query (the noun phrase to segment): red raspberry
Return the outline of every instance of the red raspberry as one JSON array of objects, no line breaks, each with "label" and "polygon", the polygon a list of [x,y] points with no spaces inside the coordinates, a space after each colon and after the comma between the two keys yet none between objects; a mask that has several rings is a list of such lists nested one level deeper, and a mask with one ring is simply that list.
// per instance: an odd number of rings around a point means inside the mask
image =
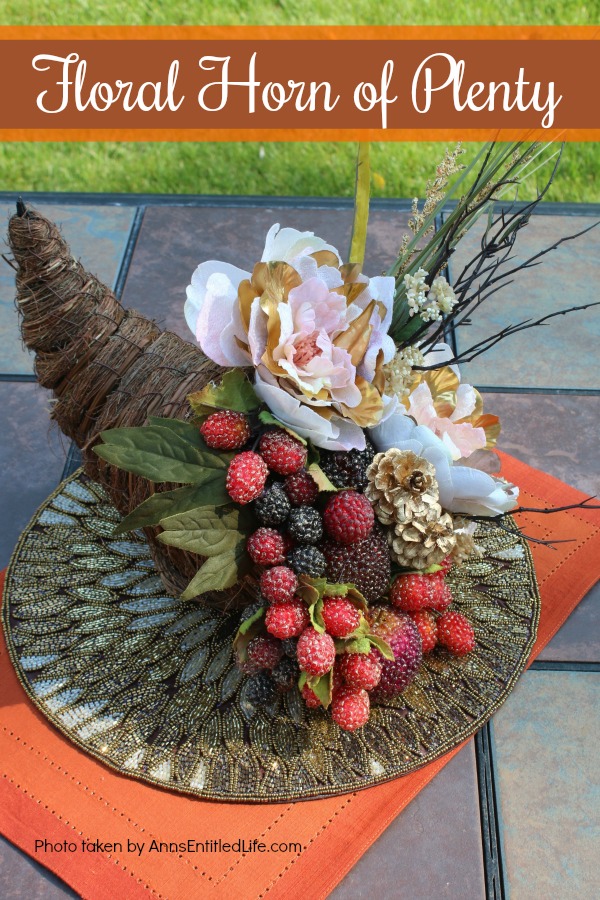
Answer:
[{"label": "red raspberry", "polygon": [[307,470],[300,470],[300,471],[287,477],[284,483],[285,489],[290,501],[294,506],[307,505],[312,505],[317,498],[319,491],[318,486],[311,475]]},{"label": "red raspberry", "polygon": [[307,449],[302,443],[283,430],[278,430],[267,431],[261,438],[259,448],[261,455],[271,470],[282,475],[290,475],[296,473],[304,466],[307,456]]},{"label": "red raspberry", "polygon": [[240,505],[245,505],[258,497],[264,488],[268,473],[268,468],[261,456],[251,451],[245,451],[235,456],[229,465],[226,480],[226,489],[231,498]]},{"label": "red raspberry", "polygon": [[200,433],[209,447],[222,450],[233,450],[241,448],[250,438],[251,432],[248,420],[243,413],[225,410],[216,412],[208,417],[200,427]]},{"label": "red raspberry", "polygon": [[285,561],[284,546],[284,542],[280,533],[273,529],[265,528],[260,528],[247,539],[246,548],[248,553],[255,564],[277,566]]},{"label": "red raspberry", "polygon": [[331,709],[332,719],[342,729],[348,731],[354,731],[365,725],[369,718],[370,710],[369,694],[364,690],[345,687],[338,691],[332,701]]},{"label": "red raspberry", "polygon": [[438,638],[437,619],[431,610],[424,609],[410,613],[410,616],[417,627],[421,638],[423,653],[431,652],[437,644]]},{"label": "red raspberry", "polygon": [[449,555],[444,558],[440,564],[442,568],[438,574],[443,577],[447,575],[451,568],[452,568],[453,562],[452,556]]},{"label": "red raspberry", "polygon": [[302,689],[301,694],[308,708],[315,709],[321,706],[321,702],[316,695],[308,685],[309,684],[305,683]]},{"label": "red raspberry", "polygon": [[296,574],[288,567],[278,565],[263,572],[260,577],[260,589],[263,598],[270,603],[282,603],[290,601],[294,594],[298,584]]},{"label": "red raspberry", "polygon": [[374,522],[374,511],[368,499],[363,495],[351,490],[344,490],[332,496],[326,505],[323,518],[325,529],[332,538],[342,544],[352,544],[363,540],[371,532]]},{"label": "red raspberry", "polygon": [[359,653],[343,653],[339,658],[339,670],[347,686],[351,688],[360,689],[371,691],[378,685],[382,672],[382,665],[379,654],[373,649],[369,654]]},{"label": "red raspberry", "polygon": [[408,574],[398,576],[392,585],[389,596],[390,604],[406,612],[412,612],[431,607],[431,603],[435,586],[440,579],[434,579],[427,575]]},{"label": "red raspberry", "polygon": [[248,663],[261,669],[272,669],[278,664],[283,655],[283,650],[280,642],[274,637],[270,635],[259,635],[251,640],[247,648]]},{"label": "red raspberry", "polygon": [[323,605],[322,613],[326,631],[335,638],[342,638],[346,637],[358,628],[360,621],[360,613],[350,601],[341,597],[325,597]]},{"label": "red raspberry", "polygon": [[265,620],[266,630],[275,637],[281,640],[299,636],[310,625],[310,618],[307,607],[301,599],[294,599],[288,602],[279,603],[270,607],[266,613]]},{"label": "red raspberry", "polygon": [[312,627],[307,627],[299,637],[297,648],[297,658],[301,669],[309,675],[318,676],[326,674],[332,667],[335,661],[335,646],[332,637],[326,633],[320,633]]},{"label": "red raspberry", "polygon": [[457,656],[462,656],[467,654],[473,650],[475,646],[474,630],[471,624],[463,614],[451,611],[446,613],[437,620],[439,642],[444,646],[453,654]]},{"label": "red raspberry", "polygon": [[449,585],[445,582],[443,577],[437,576],[432,577],[432,592],[429,606],[434,610],[439,612],[443,612],[449,607],[452,602],[453,598]]}]

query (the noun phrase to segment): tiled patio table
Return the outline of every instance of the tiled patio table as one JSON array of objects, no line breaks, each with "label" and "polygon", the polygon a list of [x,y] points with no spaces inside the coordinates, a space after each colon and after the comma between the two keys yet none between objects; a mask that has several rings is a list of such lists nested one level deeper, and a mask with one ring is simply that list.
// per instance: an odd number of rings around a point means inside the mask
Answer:
[{"label": "tiled patio table", "polygon": [[[597,753],[600,737],[597,697],[600,684],[600,632],[597,588],[590,593],[519,683],[506,705],[386,830],[331,895],[337,900],[356,900],[377,893],[412,900],[436,898],[594,898],[600,896],[600,875],[597,863],[599,791]],[[266,231],[273,222],[313,231],[341,249],[348,246],[351,223],[350,201],[321,199],[39,194],[25,198],[62,225],[65,236],[86,267],[113,286],[123,302],[187,338],[183,314],[184,291],[195,266],[204,259],[221,259],[247,269],[260,257]],[[506,342],[502,353],[464,367],[464,377],[483,388],[488,409],[503,419],[500,448],[590,494],[600,494],[599,416],[600,412],[600,313],[592,311],[567,320],[555,319],[536,335],[530,332]],[[5,566],[21,529],[62,477],[77,466],[77,454],[48,421],[49,395],[35,384],[31,358],[19,339],[11,268],[0,266],[0,374],[3,531],[0,540],[0,566]],[[565,306],[586,303],[600,280],[600,228],[550,254],[542,266],[529,271],[478,315],[476,325],[464,330],[470,344],[502,325]],[[0,896],[7,898],[55,898],[75,895],[72,890],[7,842],[0,840]],[[392,262],[408,219],[409,201],[374,201],[366,257],[366,274],[378,274]],[[600,219],[599,207],[545,204],[522,240],[527,253]],[[0,194],[4,223],[14,210],[15,195]]]}]

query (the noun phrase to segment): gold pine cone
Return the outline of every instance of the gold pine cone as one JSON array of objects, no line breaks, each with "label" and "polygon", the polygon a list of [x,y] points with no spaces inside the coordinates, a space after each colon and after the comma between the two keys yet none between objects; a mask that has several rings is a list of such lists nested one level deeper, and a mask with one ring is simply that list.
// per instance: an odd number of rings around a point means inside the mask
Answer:
[{"label": "gold pine cone", "polygon": [[455,550],[456,544],[453,519],[449,513],[443,512],[438,503],[429,508],[424,516],[414,516],[409,525],[396,524],[394,531],[388,533],[391,556],[401,566],[417,569],[425,569],[432,565],[440,563],[444,558]]},{"label": "gold pine cone", "polygon": [[405,525],[411,523],[415,517],[425,519],[433,508],[441,510],[438,503],[439,493],[433,465],[413,452],[392,448],[376,455],[367,471],[368,483],[364,493],[373,505],[377,517],[383,525]]}]

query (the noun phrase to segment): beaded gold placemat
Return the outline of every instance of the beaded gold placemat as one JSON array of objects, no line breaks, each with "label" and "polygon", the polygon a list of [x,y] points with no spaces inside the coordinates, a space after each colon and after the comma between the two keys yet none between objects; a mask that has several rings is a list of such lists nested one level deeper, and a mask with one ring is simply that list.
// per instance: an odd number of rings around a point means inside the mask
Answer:
[{"label": "beaded gold placemat", "polygon": [[103,491],[80,470],[60,485],[33,517],[15,549],[6,578],[3,617],[9,651],[19,679],[35,706],[73,743],[120,772],[174,790],[214,799],[269,802],[311,798],[357,790],[407,773],[435,759],[475,732],[504,701],[527,662],[536,634],[541,602],[526,542],[491,523],[482,525],[477,535],[485,558],[468,562],[449,579],[457,607],[467,613],[475,629],[477,647],[470,655],[459,660],[438,649],[427,657],[413,684],[400,696],[374,708],[367,726],[354,733],[341,732],[325,712],[306,709],[296,689],[262,708],[254,705],[251,681],[240,674],[234,664],[231,646],[240,613],[225,614],[165,595],[142,533],[115,538],[112,531],[120,518]]}]

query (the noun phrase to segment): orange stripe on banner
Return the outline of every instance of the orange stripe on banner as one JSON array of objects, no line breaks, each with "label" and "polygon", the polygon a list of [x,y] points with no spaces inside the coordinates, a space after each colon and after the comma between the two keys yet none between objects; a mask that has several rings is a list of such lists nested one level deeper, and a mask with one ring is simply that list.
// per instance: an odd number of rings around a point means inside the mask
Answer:
[{"label": "orange stripe on banner", "polygon": [[293,26],[71,26],[0,26],[0,40],[180,40],[409,40],[594,40],[600,36],[600,26],[549,26],[545,25],[509,26],[327,26],[297,25]]},{"label": "orange stripe on banner", "polygon": [[[121,776],[76,749],[36,711],[23,693],[2,642],[0,649],[0,681],[3,701],[0,710],[0,756],[4,778],[0,783],[0,831],[32,856],[35,840],[48,835],[58,842],[77,834],[99,840],[175,841],[221,837],[224,841],[243,837],[301,843],[304,849],[298,854],[156,854],[148,856],[98,854],[85,863],[80,854],[35,856],[89,900],[148,897],[176,900],[197,897],[225,900],[238,896],[254,900],[281,900],[310,891],[311,900],[326,897],[380,834],[460,748],[415,773],[358,793],[314,801],[265,805],[219,803],[176,795]],[[600,516],[594,511],[572,510],[547,516],[519,516],[523,528],[532,536],[572,538],[574,543],[532,547],[542,601],[541,620],[532,659],[552,637],[600,575],[594,563],[600,556]],[[521,487],[523,505],[539,507],[579,503],[586,495],[502,453],[503,475]]]}]

